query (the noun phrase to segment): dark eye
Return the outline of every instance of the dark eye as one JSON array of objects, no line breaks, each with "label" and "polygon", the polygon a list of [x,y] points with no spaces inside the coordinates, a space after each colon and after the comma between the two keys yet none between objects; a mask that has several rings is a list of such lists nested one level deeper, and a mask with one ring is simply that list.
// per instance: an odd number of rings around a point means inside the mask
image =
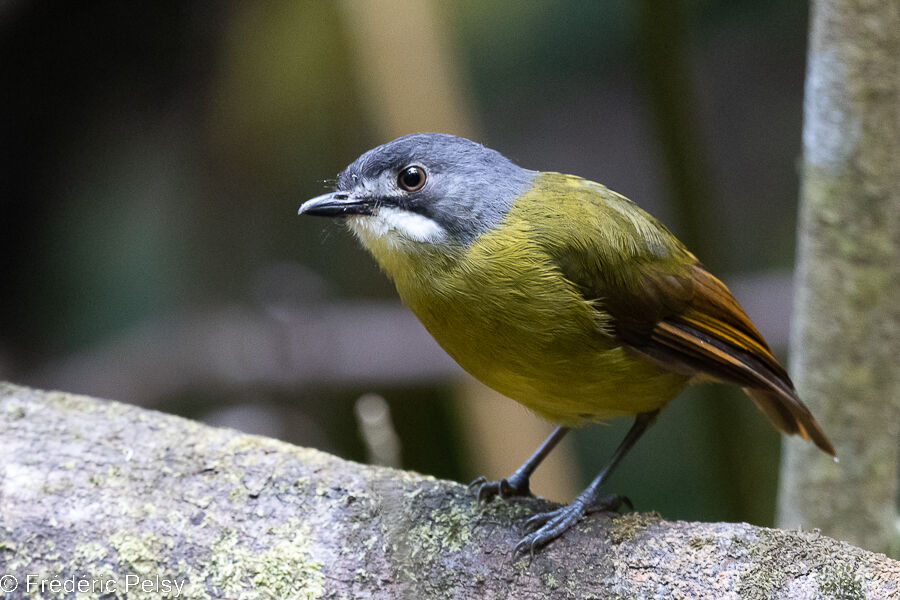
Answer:
[{"label": "dark eye", "polygon": [[399,187],[407,191],[415,191],[421,189],[424,185],[426,181],[426,172],[422,167],[412,165],[402,169],[398,176],[398,183]]}]

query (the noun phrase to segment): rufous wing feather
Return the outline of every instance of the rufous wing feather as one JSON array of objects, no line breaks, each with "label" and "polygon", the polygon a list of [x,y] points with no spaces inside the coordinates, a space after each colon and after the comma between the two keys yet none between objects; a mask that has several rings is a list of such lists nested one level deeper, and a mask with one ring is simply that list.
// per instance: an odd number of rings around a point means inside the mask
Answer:
[{"label": "rufous wing feather", "polygon": [[695,283],[692,297],[683,313],[668,316],[658,322],[651,335],[651,343],[657,346],[654,355],[668,354],[698,371],[722,380],[740,384],[746,393],[777,429],[786,433],[799,435],[814,442],[821,449],[834,457],[836,451],[806,406],[799,398],[788,375],[777,361],[766,343],[725,285],[698,264],[691,269],[691,280]]}]

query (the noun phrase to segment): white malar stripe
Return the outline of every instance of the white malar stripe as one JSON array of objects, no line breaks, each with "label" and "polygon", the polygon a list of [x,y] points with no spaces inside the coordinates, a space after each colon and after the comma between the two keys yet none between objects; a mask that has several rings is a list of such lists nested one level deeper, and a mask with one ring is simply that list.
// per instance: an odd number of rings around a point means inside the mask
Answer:
[{"label": "white malar stripe", "polygon": [[382,242],[397,243],[408,241],[431,243],[438,243],[446,239],[447,233],[445,229],[435,221],[423,215],[397,208],[381,206],[377,210],[377,215],[351,217],[348,221],[350,228],[365,242],[368,237],[380,238]]}]

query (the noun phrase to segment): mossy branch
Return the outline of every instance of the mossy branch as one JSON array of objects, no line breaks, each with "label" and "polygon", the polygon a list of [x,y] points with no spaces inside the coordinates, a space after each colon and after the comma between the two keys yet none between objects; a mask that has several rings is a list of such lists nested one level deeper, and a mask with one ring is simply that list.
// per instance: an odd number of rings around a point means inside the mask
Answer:
[{"label": "mossy branch", "polygon": [[65,586],[82,586],[79,597],[168,598],[504,598],[508,597],[597,598],[601,597],[888,598],[900,593],[900,563],[814,533],[773,530],[743,524],[668,522],[652,514],[594,515],[532,558],[511,555],[524,516],[549,505],[535,498],[478,508],[463,486],[406,472],[354,464],[320,452],[112,402],[0,383],[0,586],[6,598],[75,597]]}]

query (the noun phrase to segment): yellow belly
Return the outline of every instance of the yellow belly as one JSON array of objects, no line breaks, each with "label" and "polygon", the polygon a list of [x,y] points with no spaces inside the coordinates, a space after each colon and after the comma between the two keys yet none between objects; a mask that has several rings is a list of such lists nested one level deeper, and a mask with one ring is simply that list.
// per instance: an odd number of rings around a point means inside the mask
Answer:
[{"label": "yellow belly", "polygon": [[[521,403],[549,420],[569,425],[649,411],[662,407],[679,393],[687,383],[688,377],[663,369],[626,348],[616,345],[595,332],[577,331],[563,321],[574,316],[568,311],[562,311],[545,322],[484,318],[480,307],[443,305],[439,311],[412,305],[413,309],[436,340],[464,369],[488,386]],[[510,304],[505,302],[505,309],[510,310]]]},{"label": "yellow belly", "polygon": [[[486,234],[468,250],[468,259],[485,268],[443,270],[438,278],[423,283],[421,266],[417,278],[395,277],[399,294],[437,341],[464,369],[488,386],[517,401],[551,421],[571,425],[662,408],[684,388],[690,377],[665,369],[623,346],[603,332],[606,325],[601,314],[563,278],[543,256],[531,256],[519,247],[516,264],[522,264],[523,252],[527,269],[515,269]],[[492,255],[489,261],[477,255],[482,253]]]}]

